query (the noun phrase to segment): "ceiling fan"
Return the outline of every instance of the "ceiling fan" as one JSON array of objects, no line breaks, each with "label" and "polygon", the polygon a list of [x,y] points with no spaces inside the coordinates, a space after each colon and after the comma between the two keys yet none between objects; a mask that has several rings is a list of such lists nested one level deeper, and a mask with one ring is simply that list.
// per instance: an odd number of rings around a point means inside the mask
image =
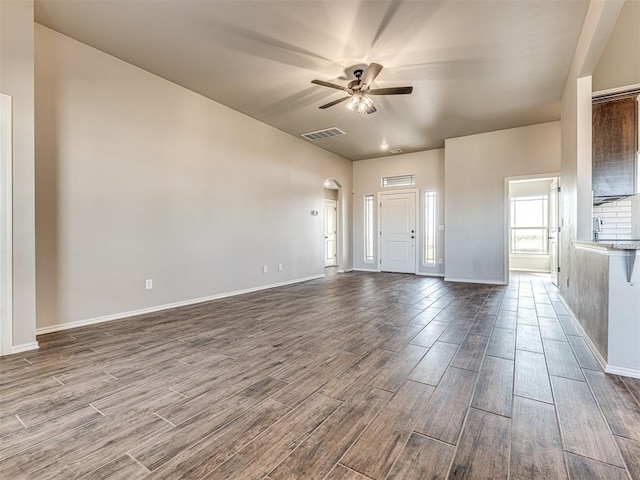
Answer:
[{"label": "ceiling fan", "polygon": [[358,68],[353,72],[355,79],[350,81],[346,87],[336,84],[319,80],[312,80],[311,83],[348,92],[349,96],[330,102],[319,107],[321,109],[325,109],[348,100],[345,108],[358,113],[369,114],[377,111],[369,95],[393,95],[408,94],[412,93],[413,87],[411,86],[370,89],[371,85],[383,68],[382,64],[372,63],[365,69]]}]

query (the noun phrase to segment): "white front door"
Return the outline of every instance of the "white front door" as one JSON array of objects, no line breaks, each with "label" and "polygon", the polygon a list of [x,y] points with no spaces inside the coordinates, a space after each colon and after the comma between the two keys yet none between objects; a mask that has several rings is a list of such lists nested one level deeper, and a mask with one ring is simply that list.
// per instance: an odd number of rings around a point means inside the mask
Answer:
[{"label": "white front door", "polygon": [[337,265],[337,252],[336,247],[337,241],[337,202],[333,200],[324,199],[324,253],[324,263],[325,267]]},{"label": "white front door", "polygon": [[416,273],[416,242],[417,238],[416,223],[416,203],[417,197],[416,192],[403,192],[401,193],[386,193],[380,195],[380,270],[387,272]]}]

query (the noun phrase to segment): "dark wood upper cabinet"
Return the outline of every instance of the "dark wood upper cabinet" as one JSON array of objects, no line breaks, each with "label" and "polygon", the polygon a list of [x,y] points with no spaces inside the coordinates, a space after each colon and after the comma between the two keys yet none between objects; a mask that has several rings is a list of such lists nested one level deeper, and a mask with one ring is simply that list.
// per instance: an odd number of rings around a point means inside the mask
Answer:
[{"label": "dark wood upper cabinet", "polygon": [[633,195],[637,193],[637,184],[638,117],[636,96],[612,100],[595,102],[592,106],[592,124],[593,128],[592,145],[592,185],[594,197],[601,197]]}]

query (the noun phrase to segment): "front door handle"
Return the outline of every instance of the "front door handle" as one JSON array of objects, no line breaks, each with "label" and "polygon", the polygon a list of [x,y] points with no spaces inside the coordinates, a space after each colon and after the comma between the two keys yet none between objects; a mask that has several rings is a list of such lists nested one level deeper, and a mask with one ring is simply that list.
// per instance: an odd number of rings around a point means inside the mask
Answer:
[{"label": "front door handle", "polygon": [[411,239],[414,239],[415,238],[413,234],[411,237]]}]

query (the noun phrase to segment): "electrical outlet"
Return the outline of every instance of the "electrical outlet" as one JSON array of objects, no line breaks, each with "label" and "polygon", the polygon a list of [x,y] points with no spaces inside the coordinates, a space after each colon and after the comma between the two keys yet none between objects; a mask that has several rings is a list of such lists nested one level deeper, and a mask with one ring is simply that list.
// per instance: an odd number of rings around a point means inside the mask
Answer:
[{"label": "electrical outlet", "polygon": [[153,280],[151,279],[147,279],[145,282],[145,289],[148,290],[152,289],[153,287]]},{"label": "electrical outlet", "polygon": [[283,271],[283,264],[279,263],[281,264],[278,264],[278,271]]},{"label": "electrical outlet", "polygon": [[263,267],[263,273],[268,273],[268,266],[266,265],[264,266]]}]

